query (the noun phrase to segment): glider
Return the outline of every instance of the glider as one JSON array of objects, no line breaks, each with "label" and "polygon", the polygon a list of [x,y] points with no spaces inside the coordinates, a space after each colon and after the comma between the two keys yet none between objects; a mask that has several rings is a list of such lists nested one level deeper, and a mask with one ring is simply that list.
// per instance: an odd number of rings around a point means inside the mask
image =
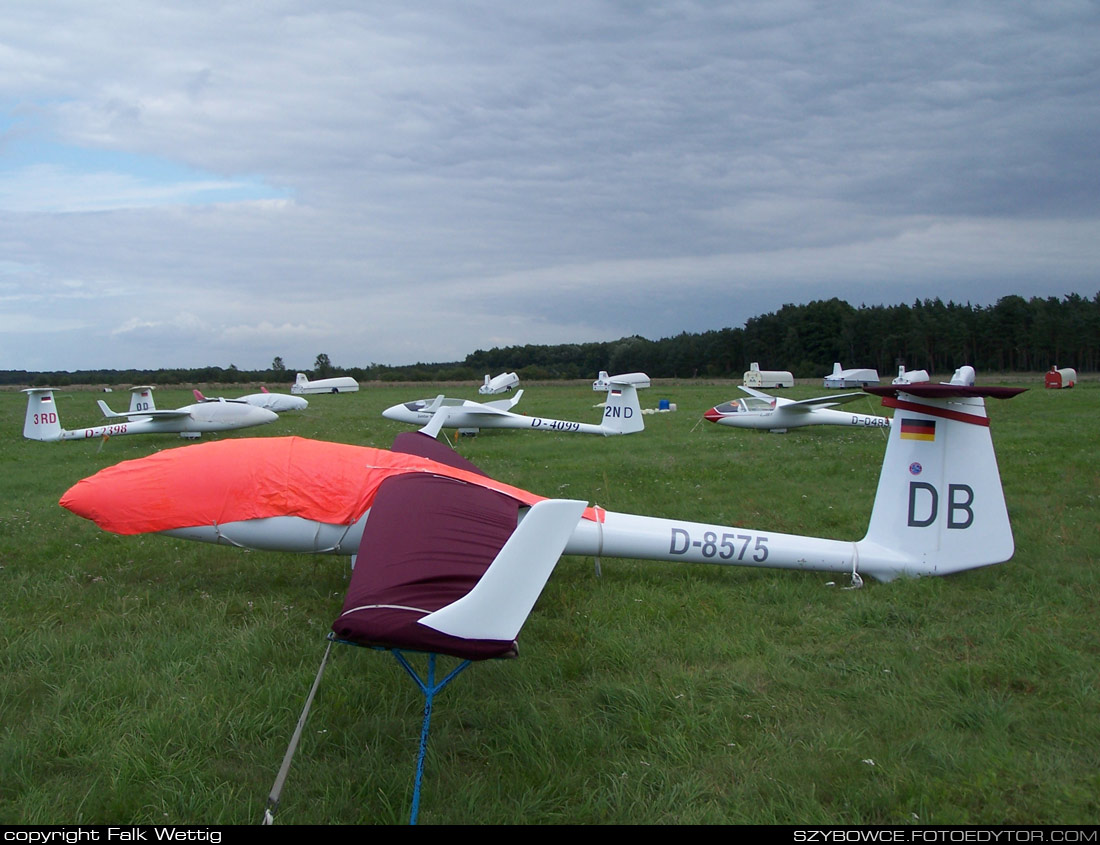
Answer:
[{"label": "glider", "polygon": [[186,438],[199,438],[203,432],[223,431],[260,425],[276,421],[279,417],[273,411],[238,402],[212,401],[189,405],[175,410],[156,410],[151,386],[132,387],[130,409],[125,413],[115,413],[100,399],[97,405],[110,421],[105,425],[73,430],[62,429],[52,388],[30,388],[23,391],[29,395],[23,433],[25,438],[43,441],[86,439],[134,434],[177,433]]},{"label": "glider", "polygon": [[277,413],[304,409],[308,408],[308,401],[298,396],[279,393],[272,393],[263,386],[260,393],[256,393],[234,398],[207,398],[198,389],[194,389],[193,393],[197,402],[216,402],[220,401],[233,402],[239,402],[258,407],[267,409]]},{"label": "glider", "polygon": [[423,426],[424,433],[434,436],[440,428],[456,428],[464,432],[476,432],[484,428],[502,428],[603,435],[607,436],[640,432],[645,427],[636,390],[650,386],[649,377],[641,372],[608,377],[606,381],[608,398],[602,412],[603,420],[599,425],[522,415],[510,411],[522,398],[523,390],[518,390],[512,398],[481,403],[471,400],[445,398],[442,394],[432,399],[424,399],[392,406],[383,411],[383,416],[391,420]]},{"label": "glider", "polygon": [[449,448],[418,431],[399,434],[391,451],[291,437],[235,439],[170,450],[107,468],[71,487],[60,500],[63,507],[119,535],[160,532],[170,536],[256,549],[353,555],[354,569],[345,606],[334,626],[337,637],[359,643],[423,650],[476,659],[511,653],[516,635],[561,554],[842,572],[889,581],[899,576],[942,575],[1007,561],[1015,550],[983,397],[1009,398],[1023,389],[922,384],[868,388],[895,410],[867,535],[857,543],[689,521],[616,513],[575,501],[547,499],[491,478]]},{"label": "glider", "polygon": [[704,418],[717,424],[735,427],[766,430],[780,434],[792,428],[814,425],[838,425],[885,428],[890,426],[889,418],[875,415],[851,413],[833,410],[834,406],[849,402],[865,394],[858,392],[845,393],[797,401],[773,396],[743,385],[741,390],[748,394],[749,398],[735,399],[716,406],[705,412]]}]

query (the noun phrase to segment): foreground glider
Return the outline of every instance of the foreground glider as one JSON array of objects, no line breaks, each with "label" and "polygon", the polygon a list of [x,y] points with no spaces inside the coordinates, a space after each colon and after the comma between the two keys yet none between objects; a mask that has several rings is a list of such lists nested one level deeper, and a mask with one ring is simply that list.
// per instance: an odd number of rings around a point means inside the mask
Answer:
[{"label": "foreground glider", "polygon": [[71,487],[60,504],[106,530],[122,534],[160,532],[175,537],[256,549],[353,555],[356,562],[344,610],[333,627],[340,639],[477,658],[507,654],[560,554],[847,572],[887,581],[903,575],[942,575],[1006,561],[1014,549],[983,397],[1008,398],[1020,389],[923,384],[871,388],[895,411],[867,535],[857,542],[807,537],[776,532],[610,512],[579,502],[547,499],[490,478],[446,446],[419,432],[399,434],[392,451],[294,438],[237,439],[170,450],[107,468]]},{"label": "foreground glider", "polygon": [[213,397],[206,397],[198,389],[194,389],[193,393],[197,402],[238,402],[269,410],[278,413],[297,410],[305,410],[308,406],[308,401],[300,397],[287,394],[273,393],[263,387],[260,393],[250,394],[235,398]]},{"label": "foreground glider", "polygon": [[433,435],[441,428],[456,428],[461,431],[475,433],[481,429],[500,428],[603,435],[607,436],[640,432],[645,427],[636,390],[650,386],[649,378],[642,372],[607,377],[607,399],[601,424],[592,424],[521,415],[510,410],[521,400],[524,390],[518,390],[512,398],[487,402],[446,398],[442,396],[395,405],[383,411],[383,416],[395,421],[418,425]]},{"label": "foreground glider", "polygon": [[749,394],[749,398],[735,399],[712,408],[704,413],[704,418],[717,424],[741,428],[760,429],[783,434],[789,429],[813,425],[837,425],[887,428],[890,424],[889,418],[875,415],[851,413],[833,410],[834,406],[849,402],[865,394],[858,392],[832,395],[797,401],[773,396],[742,385],[741,390]]},{"label": "foreground glider", "polygon": [[132,387],[130,410],[125,413],[115,413],[100,399],[98,405],[110,422],[104,425],[67,431],[61,426],[53,388],[34,388],[23,390],[29,395],[23,434],[28,439],[47,441],[86,439],[134,434],[177,433],[184,438],[199,438],[203,432],[217,432],[256,426],[276,421],[279,417],[273,411],[238,402],[202,402],[173,410],[156,410],[151,386]]}]

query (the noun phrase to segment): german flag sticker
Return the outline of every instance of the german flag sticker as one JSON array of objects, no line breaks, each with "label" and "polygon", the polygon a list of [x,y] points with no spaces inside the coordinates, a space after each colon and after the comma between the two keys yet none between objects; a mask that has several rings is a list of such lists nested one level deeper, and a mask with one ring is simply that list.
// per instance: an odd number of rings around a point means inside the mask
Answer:
[{"label": "german flag sticker", "polygon": [[931,441],[935,441],[935,428],[936,424],[935,420],[917,419],[911,419],[903,418],[901,422],[900,438],[914,440]]}]

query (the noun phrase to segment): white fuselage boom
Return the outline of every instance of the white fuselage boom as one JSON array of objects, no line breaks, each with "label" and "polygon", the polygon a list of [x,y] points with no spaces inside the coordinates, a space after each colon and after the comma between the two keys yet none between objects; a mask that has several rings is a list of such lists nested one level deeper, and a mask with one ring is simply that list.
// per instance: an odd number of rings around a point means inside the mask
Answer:
[{"label": "white fuselage boom", "polygon": [[123,415],[103,425],[73,430],[62,430],[59,439],[64,440],[93,439],[99,437],[135,434],[165,433],[196,434],[233,430],[273,422],[279,418],[273,411],[242,403],[228,402],[205,402],[179,408],[184,414],[163,417],[134,415],[129,417]]},{"label": "white fuselage boom", "polygon": [[[860,572],[876,576],[875,561],[862,554],[856,542],[808,537],[688,521],[611,512],[598,509],[599,521],[581,520],[563,552],[572,555],[728,565],[849,572],[858,561]],[[349,555],[357,553],[370,510],[355,523],[347,526],[324,523],[297,517],[277,517],[178,529],[162,532],[175,537],[260,550]],[[897,556],[887,552],[884,556],[896,573]]]}]

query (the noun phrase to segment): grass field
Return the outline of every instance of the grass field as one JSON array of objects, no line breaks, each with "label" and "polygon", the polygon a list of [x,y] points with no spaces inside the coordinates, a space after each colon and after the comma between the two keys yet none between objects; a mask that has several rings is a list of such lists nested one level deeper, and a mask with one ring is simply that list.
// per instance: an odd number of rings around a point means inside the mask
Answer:
[{"label": "grass field", "polygon": [[[874,583],[856,592],[825,586],[831,575],[603,559],[600,579],[591,559],[563,558],[520,637],[521,658],[475,665],[436,699],[420,823],[1094,823],[1100,820],[1100,465],[1097,460],[1100,384],[1088,380],[1072,391],[1044,391],[1039,375],[996,382],[1036,388],[1008,402],[991,402],[992,429],[1016,540],[1017,555],[1006,564],[943,578]],[[185,445],[170,434],[51,444],[22,440],[23,394],[3,392],[0,409],[0,823],[256,823],[347,588],[346,559],[243,551],[153,536],[115,537],[59,508],[56,500],[74,481],[122,460]],[[544,495],[587,499],[608,509],[855,540],[865,531],[885,443],[882,431],[818,427],[775,436],[696,423],[705,409],[738,393],[731,383],[668,382],[642,392],[643,406],[668,397],[680,411],[646,417],[647,431],[620,439],[502,430],[462,440],[458,450],[496,478]],[[385,653],[335,648],[276,817],[283,823],[402,823],[408,817],[422,698],[403,672]],[[311,397],[310,410],[232,437],[297,435],[385,447],[403,427],[380,418],[384,406],[441,392],[434,386],[368,386],[354,395]],[[596,423],[589,385],[527,385],[520,411]],[[96,425],[95,393],[68,389],[57,395],[63,426]],[[162,409],[190,402],[188,390],[158,390]],[[821,391],[805,385],[783,394],[802,399]],[[473,385],[446,388],[450,395],[476,396]],[[848,408],[874,411],[870,398]]]}]

